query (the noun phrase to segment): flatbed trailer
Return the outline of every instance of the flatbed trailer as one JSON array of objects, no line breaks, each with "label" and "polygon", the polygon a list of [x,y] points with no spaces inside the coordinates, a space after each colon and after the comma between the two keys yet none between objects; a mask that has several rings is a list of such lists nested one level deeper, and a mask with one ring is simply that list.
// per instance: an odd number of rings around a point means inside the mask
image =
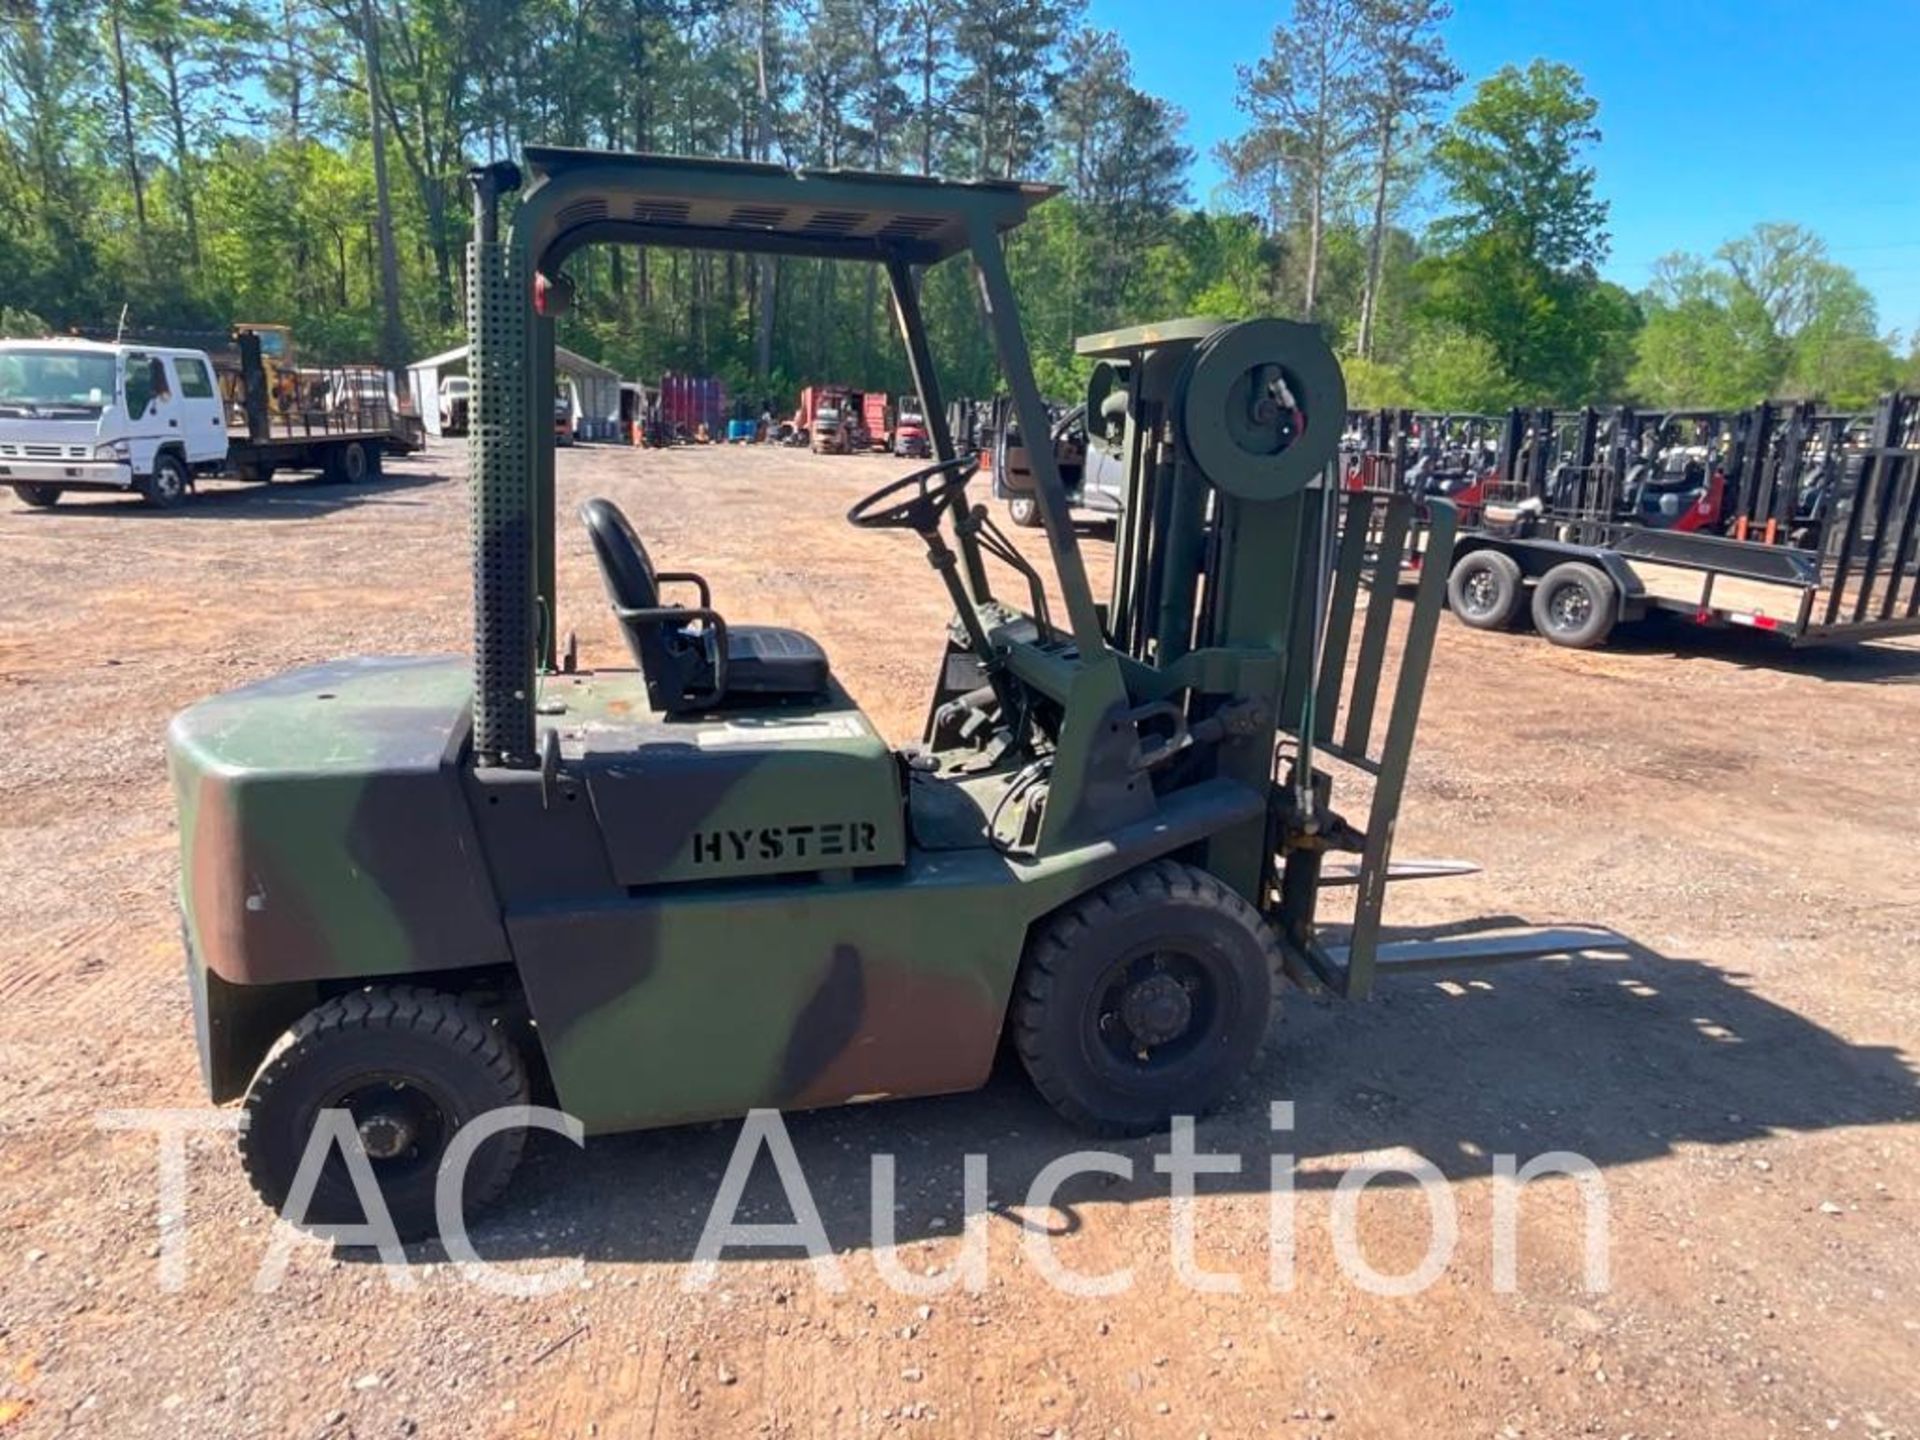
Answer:
[{"label": "flatbed trailer", "polygon": [[[1582,649],[1604,643],[1616,625],[1663,613],[1706,628],[1739,627],[1777,635],[1798,646],[1856,643],[1920,634],[1920,395],[1884,396],[1845,453],[1844,483],[1834,486],[1818,514],[1794,513],[1795,497],[1805,488],[1789,462],[1799,451],[1777,446],[1743,455],[1737,447],[1702,492],[1733,511],[1718,520],[1729,533],[1649,524],[1621,513],[1617,464],[1583,454],[1572,464],[1549,469],[1539,421],[1527,435],[1515,421],[1480,505],[1461,508],[1461,527],[1445,549],[1450,604],[1462,622],[1480,629],[1509,629],[1530,613],[1535,628],[1552,642]],[[1371,468],[1349,467],[1354,488],[1391,488],[1396,471],[1383,455]],[[1406,568],[1411,575],[1430,563],[1433,547],[1418,518]],[[1771,407],[1758,407],[1761,426]]]},{"label": "flatbed trailer", "polygon": [[299,372],[291,395],[271,396],[258,336],[244,331],[236,336],[238,362],[231,370],[215,361],[221,376],[228,441],[224,472],[245,480],[268,480],[282,471],[311,471],[354,483],[378,472],[382,456],[418,452],[426,443],[422,419],[397,408],[386,372],[373,367],[347,366]]},{"label": "flatbed trailer", "polygon": [[1920,585],[1911,548],[1897,565],[1889,549],[1870,544],[1871,558],[1829,556],[1781,545],[1621,526],[1612,534],[1559,536],[1479,530],[1458,535],[1450,550],[1449,589],[1462,622],[1483,629],[1507,628],[1520,616],[1522,596],[1504,610],[1498,598],[1470,599],[1475,584],[1487,595],[1488,556],[1499,555],[1514,565],[1519,585],[1531,590],[1534,626],[1550,641],[1583,649],[1603,643],[1616,625],[1663,612],[1706,628],[1740,627],[1779,635],[1795,646],[1861,642],[1920,633]]}]

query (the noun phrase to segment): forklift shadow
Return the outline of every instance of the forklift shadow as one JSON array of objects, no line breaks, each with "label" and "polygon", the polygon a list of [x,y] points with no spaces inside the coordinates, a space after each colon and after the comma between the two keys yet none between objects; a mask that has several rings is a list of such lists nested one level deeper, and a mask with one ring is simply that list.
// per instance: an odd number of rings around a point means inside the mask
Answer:
[{"label": "forklift shadow", "polygon": [[[1497,1154],[1522,1164],[1549,1151],[1575,1151],[1603,1170],[1657,1159],[1684,1145],[1735,1147],[1775,1133],[1920,1121],[1920,1069],[1898,1049],[1853,1044],[1757,994],[1741,976],[1698,961],[1671,958],[1603,931],[1564,960],[1386,976],[1371,1001],[1353,1004],[1288,992],[1265,1062],[1223,1110],[1197,1127],[1197,1149],[1240,1158],[1238,1174],[1201,1176],[1199,1193],[1264,1193],[1275,1153],[1297,1156],[1296,1189],[1327,1190],[1367,1152],[1415,1150],[1452,1181],[1487,1177]],[[1013,1224],[1069,1234],[1101,1207],[1165,1201],[1170,1183],[1152,1164],[1169,1147],[1165,1134],[1129,1141],[1090,1140],[1054,1117],[1010,1063],[981,1092],[784,1117],[806,1184],[836,1254],[874,1248],[872,1155],[895,1156],[894,1243],[951,1239],[963,1229],[963,1157],[983,1153],[988,1164],[988,1213]],[[730,1123],[590,1140],[583,1155],[557,1137],[536,1133],[506,1203],[473,1226],[472,1240],[484,1260],[580,1255],[590,1261],[683,1262],[693,1258],[741,1130]],[[1049,1210],[1025,1210],[1030,1186],[1048,1163],[1081,1150],[1110,1150],[1132,1162],[1132,1178],[1083,1173],[1060,1187]],[[736,1222],[785,1225],[793,1216],[768,1155],[758,1155]],[[1294,1102],[1292,1130],[1271,1129],[1269,1101]],[[1393,935],[1389,939],[1457,937],[1475,927],[1452,926]],[[726,1251],[726,1261],[805,1252],[744,1248]],[[1502,916],[1479,928],[1507,928]]]},{"label": "forklift shadow", "polygon": [[1736,627],[1718,629],[1693,626],[1676,617],[1653,616],[1619,627],[1608,640],[1606,648],[1624,655],[1661,655],[1681,661],[1711,661],[1744,669],[1787,672],[1831,683],[1893,685],[1920,683],[1920,648],[1911,641],[1816,645],[1796,649],[1777,636]]},{"label": "forklift shadow", "polygon": [[384,469],[380,475],[359,484],[329,482],[316,475],[269,482],[215,482],[197,488],[177,506],[159,510],[133,495],[114,493],[66,496],[57,508],[39,511],[23,509],[16,512],[42,522],[70,519],[113,519],[123,524],[134,520],[168,522],[200,520],[279,520],[348,510],[370,504],[417,505],[425,502],[407,497],[413,491],[445,482],[449,477],[435,470]]}]

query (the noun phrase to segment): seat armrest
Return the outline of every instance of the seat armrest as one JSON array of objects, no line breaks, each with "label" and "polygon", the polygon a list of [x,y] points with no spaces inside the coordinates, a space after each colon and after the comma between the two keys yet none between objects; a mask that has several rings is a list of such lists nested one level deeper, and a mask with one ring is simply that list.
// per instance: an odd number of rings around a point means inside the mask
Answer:
[{"label": "seat armrest", "polygon": [[659,572],[654,576],[656,584],[675,583],[685,583],[695,585],[699,598],[701,608],[710,609],[712,605],[711,590],[705,578],[694,572]]},{"label": "seat armrest", "polygon": [[[713,658],[714,678],[709,691],[690,697],[703,705],[715,704],[726,694],[728,677],[727,628],[723,616],[706,606],[694,607],[667,606],[632,608],[615,605],[612,610],[623,624],[668,623],[678,625],[695,620],[702,622],[708,631]],[[659,576],[663,580],[673,577]]]}]

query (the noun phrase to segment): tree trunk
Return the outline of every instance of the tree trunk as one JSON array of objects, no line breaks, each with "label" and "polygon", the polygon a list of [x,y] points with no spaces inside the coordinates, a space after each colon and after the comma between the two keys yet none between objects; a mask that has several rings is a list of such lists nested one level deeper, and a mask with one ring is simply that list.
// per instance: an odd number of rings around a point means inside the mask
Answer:
[{"label": "tree trunk", "polygon": [[[632,117],[636,152],[645,153],[650,148],[651,121],[647,90],[648,51],[645,30],[648,10],[643,0],[634,0],[632,40],[630,54],[633,89]],[[636,319],[650,307],[652,282],[648,251],[643,247],[636,252],[634,267],[634,294]]]},{"label": "tree trunk", "polygon": [[[756,288],[758,308],[755,331],[754,374],[763,381],[771,376],[775,313],[775,301],[778,272],[774,256],[757,256],[757,279]],[[771,159],[772,110],[767,62],[768,33],[771,23],[772,0],[761,0],[756,51],[756,145],[759,160],[765,162]]]},{"label": "tree trunk", "polygon": [[132,191],[143,258],[151,259],[144,189],[140,171],[133,125],[130,86],[125,55],[119,2],[115,1],[109,8],[110,30],[113,53],[125,163]]},{"label": "tree trunk", "polygon": [[378,24],[372,0],[361,0],[364,61],[366,67],[371,146],[376,194],[376,221],[382,313],[381,360],[387,368],[398,371],[406,361],[406,339],[400,310],[399,273],[386,154],[381,91],[384,79],[381,68]]},{"label": "tree trunk", "polygon": [[1323,224],[1324,196],[1324,173],[1317,173],[1313,179],[1309,219],[1309,240],[1303,311],[1303,319],[1310,322],[1315,318]]},{"label": "tree trunk", "polygon": [[186,131],[180,87],[176,45],[169,39],[163,44],[155,47],[162,60],[166,78],[171,127],[180,187],[182,211],[188,237],[190,258],[196,270],[201,266],[202,258],[194,195],[195,183],[191,168],[192,156]]},{"label": "tree trunk", "polygon": [[921,175],[928,176],[932,175],[933,142],[934,126],[933,87],[935,63],[934,58],[934,22],[930,8],[926,13],[921,73],[922,86],[921,107],[922,134],[921,141]]},{"label": "tree trunk", "polygon": [[1363,359],[1371,359],[1382,275],[1384,242],[1393,136],[1393,122],[1390,116],[1382,120],[1380,146],[1368,256],[1368,265],[1358,326],[1357,353]]},{"label": "tree trunk", "polygon": [[286,68],[288,91],[288,138],[297,146],[301,138],[303,78],[295,42],[294,0],[283,0],[283,18],[287,55]]}]

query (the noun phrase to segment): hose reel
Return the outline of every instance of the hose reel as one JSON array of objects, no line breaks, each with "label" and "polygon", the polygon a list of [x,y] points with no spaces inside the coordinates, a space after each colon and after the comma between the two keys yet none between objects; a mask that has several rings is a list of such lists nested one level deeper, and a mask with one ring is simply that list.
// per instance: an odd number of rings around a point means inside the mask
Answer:
[{"label": "hose reel", "polygon": [[1243,501],[1278,501],[1299,493],[1334,460],[1345,418],[1346,392],[1340,367],[1318,326],[1272,319],[1257,319],[1224,326],[1200,343],[1182,371],[1174,404],[1178,435],[1187,457],[1217,490]]}]

